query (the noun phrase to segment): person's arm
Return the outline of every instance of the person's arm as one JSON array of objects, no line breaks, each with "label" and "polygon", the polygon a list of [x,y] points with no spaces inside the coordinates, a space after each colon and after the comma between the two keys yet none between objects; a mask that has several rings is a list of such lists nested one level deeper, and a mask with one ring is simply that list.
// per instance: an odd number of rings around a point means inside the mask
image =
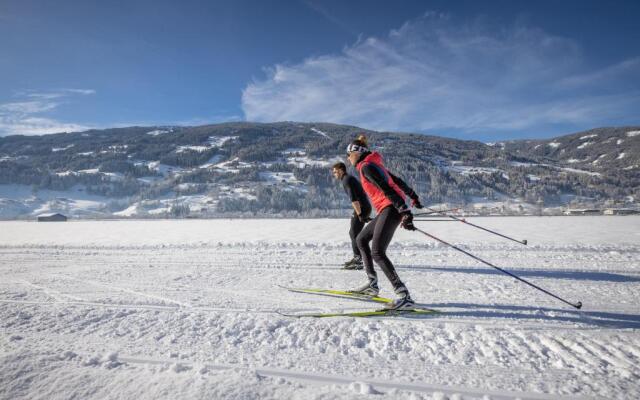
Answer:
[{"label": "person's arm", "polygon": [[407,210],[408,208],[404,200],[388,183],[385,176],[380,169],[367,162],[362,168],[363,176],[370,182],[376,185],[400,212]]},{"label": "person's arm", "polygon": [[362,212],[361,206],[359,201],[353,201],[352,204],[352,206],[357,216],[360,216]]},{"label": "person's arm", "polygon": [[355,184],[359,184],[356,179],[352,176],[347,176],[343,181],[343,186],[351,201],[356,216],[359,217],[362,211],[360,202],[358,199],[355,188]]},{"label": "person's arm", "polygon": [[388,170],[387,172],[392,180],[409,198],[413,199],[417,199],[419,197],[418,196],[413,189],[406,184],[400,177],[396,176],[390,172]]},{"label": "person's arm", "polygon": [[417,208],[422,208],[422,205],[419,200],[419,197],[415,191],[403,181],[400,177],[396,176],[390,172],[387,171],[393,181],[411,200],[412,206],[415,206]]}]

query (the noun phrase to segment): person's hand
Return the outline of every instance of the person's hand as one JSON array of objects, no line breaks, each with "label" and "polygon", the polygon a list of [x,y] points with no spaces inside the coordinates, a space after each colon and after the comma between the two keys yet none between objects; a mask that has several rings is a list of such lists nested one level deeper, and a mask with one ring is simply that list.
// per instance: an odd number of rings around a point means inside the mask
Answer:
[{"label": "person's hand", "polygon": [[416,230],[416,228],[413,223],[413,216],[411,212],[410,211],[406,211],[401,214],[402,217],[401,224],[404,229],[412,231]]},{"label": "person's hand", "polygon": [[411,204],[414,208],[421,209],[423,208],[423,205],[420,203],[419,198],[415,197],[417,198],[412,199]]}]

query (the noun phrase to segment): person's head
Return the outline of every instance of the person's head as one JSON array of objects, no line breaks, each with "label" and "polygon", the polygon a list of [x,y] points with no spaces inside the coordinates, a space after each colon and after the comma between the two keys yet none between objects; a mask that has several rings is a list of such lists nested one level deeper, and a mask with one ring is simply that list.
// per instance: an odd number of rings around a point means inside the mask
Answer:
[{"label": "person's head", "polygon": [[337,179],[341,179],[343,178],[347,171],[346,166],[343,162],[337,162],[339,163],[335,163],[332,167],[332,172],[333,176]]},{"label": "person's head", "polygon": [[369,152],[367,140],[366,136],[362,133],[358,138],[351,143],[347,148],[347,156],[350,163],[355,166],[358,162],[364,153]]}]

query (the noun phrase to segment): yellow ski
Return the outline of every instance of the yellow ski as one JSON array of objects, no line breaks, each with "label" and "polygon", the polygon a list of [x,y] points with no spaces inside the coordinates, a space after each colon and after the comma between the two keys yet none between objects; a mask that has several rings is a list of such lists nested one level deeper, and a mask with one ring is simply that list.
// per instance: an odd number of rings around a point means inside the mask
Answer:
[{"label": "yellow ski", "polygon": [[393,310],[388,310],[384,309],[380,310],[364,311],[349,312],[339,313],[341,312],[333,313],[312,313],[290,314],[277,312],[279,314],[287,317],[302,318],[306,317],[315,318],[342,317],[373,317],[396,316],[431,315],[440,313],[439,311],[430,309],[415,308],[417,309]]},{"label": "yellow ski", "polygon": [[367,301],[375,302],[380,303],[389,303],[393,300],[388,298],[383,297],[366,295],[357,293],[350,291],[327,289],[303,288],[293,288],[281,286],[279,286],[289,291],[300,293],[304,293],[344,298]]}]

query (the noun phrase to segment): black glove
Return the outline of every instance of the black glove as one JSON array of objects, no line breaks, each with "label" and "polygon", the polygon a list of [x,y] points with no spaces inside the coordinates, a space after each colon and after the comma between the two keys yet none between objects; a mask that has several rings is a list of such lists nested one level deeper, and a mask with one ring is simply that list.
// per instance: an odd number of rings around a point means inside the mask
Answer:
[{"label": "black glove", "polygon": [[368,215],[358,214],[360,215],[357,215],[358,220],[363,223],[367,223],[372,220],[371,219]]},{"label": "black glove", "polygon": [[417,197],[413,199],[412,199],[411,203],[413,207],[417,208],[418,209],[422,209],[423,207],[423,206],[420,202],[418,197]]},{"label": "black glove", "polygon": [[416,228],[413,223],[413,216],[410,211],[406,211],[401,214],[402,217],[401,224],[404,229],[412,231],[416,230]]}]

